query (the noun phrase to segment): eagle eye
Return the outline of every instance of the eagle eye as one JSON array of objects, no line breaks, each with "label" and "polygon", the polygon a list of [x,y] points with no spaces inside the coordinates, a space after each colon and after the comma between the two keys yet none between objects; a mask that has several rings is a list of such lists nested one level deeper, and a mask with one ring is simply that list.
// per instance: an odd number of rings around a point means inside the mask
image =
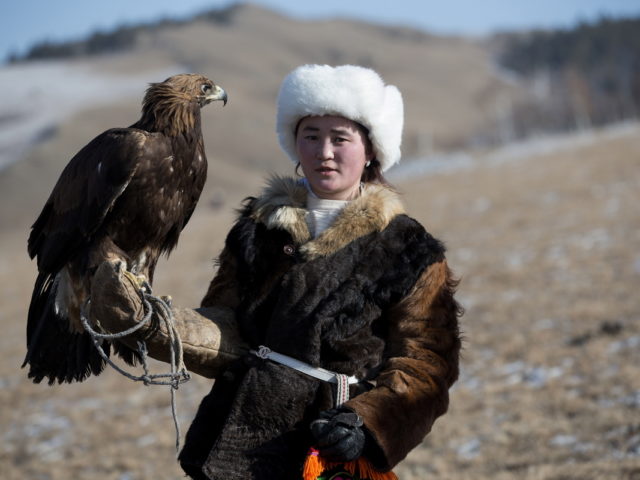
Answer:
[{"label": "eagle eye", "polygon": [[212,86],[208,84],[203,84],[201,87],[202,92],[205,94],[207,94],[212,88]]}]

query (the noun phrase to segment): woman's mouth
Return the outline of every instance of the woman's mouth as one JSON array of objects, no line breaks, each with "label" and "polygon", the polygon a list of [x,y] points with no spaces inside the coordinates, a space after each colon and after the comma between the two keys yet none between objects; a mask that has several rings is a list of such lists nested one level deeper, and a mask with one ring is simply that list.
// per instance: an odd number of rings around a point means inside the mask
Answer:
[{"label": "woman's mouth", "polygon": [[328,174],[332,172],[334,172],[337,170],[327,167],[321,167],[315,170],[317,172],[321,174]]}]

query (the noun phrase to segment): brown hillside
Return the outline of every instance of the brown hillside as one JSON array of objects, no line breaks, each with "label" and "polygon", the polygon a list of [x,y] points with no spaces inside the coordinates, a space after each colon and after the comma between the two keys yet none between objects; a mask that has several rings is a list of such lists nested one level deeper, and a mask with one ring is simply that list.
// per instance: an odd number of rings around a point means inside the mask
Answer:
[{"label": "brown hillside", "polygon": [[[236,9],[229,25],[200,21],[152,30],[142,35],[135,48],[124,54],[93,57],[71,62],[103,75],[120,75],[149,72],[149,82],[162,80],[151,75],[159,70],[191,71],[206,74],[229,90],[230,102],[223,110],[215,106],[204,109],[204,133],[211,171],[204,202],[223,193],[230,194],[236,191],[237,176],[247,169],[259,171],[289,171],[289,162],[280,151],[275,136],[275,100],[281,79],[295,66],[306,63],[359,64],[376,68],[388,83],[396,84],[403,93],[406,113],[403,153],[409,156],[466,145],[477,132],[491,129],[498,111],[497,104],[517,93],[516,89],[506,84],[494,73],[489,54],[480,43],[460,38],[432,36],[415,30],[339,20],[316,22],[296,21],[255,6],[246,5]],[[34,218],[62,168],[73,154],[99,132],[113,126],[126,126],[137,119],[145,84],[141,84],[138,96],[96,108],[88,102],[85,110],[58,126],[55,135],[29,152],[26,159],[0,173],[0,195],[13,201],[0,203],[1,223],[24,226]]]}]

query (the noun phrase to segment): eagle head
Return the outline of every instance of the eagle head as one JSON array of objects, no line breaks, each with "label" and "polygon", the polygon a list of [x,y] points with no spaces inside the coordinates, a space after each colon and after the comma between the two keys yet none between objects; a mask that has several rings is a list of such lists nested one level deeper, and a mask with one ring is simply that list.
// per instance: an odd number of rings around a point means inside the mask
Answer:
[{"label": "eagle head", "polygon": [[186,100],[197,101],[201,108],[214,101],[223,101],[223,105],[226,105],[228,98],[226,91],[221,87],[205,76],[198,74],[179,74],[168,78],[162,83],[175,90],[177,97],[180,93]]},{"label": "eagle head", "polygon": [[142,117],[136,126],[152,131],[163,131],[175,136],[178,132],[191,128],[196,124],[195,117],[199,117],[199,109],[214,101],[222,101],[226,105],[228,97],[224,89],[205,76],[198,74],[179,74],[170,77],[160,83],[151,83],[145,94],[142,107]]}]

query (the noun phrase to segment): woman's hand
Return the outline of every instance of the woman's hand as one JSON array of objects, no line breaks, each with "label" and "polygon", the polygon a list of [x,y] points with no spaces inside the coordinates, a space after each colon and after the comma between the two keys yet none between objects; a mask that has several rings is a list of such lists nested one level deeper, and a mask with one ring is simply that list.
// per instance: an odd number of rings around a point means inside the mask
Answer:
[{"label": "woman's hand", "polygon": [[365,435],[362,429],[363,422],[360,416],[348,409],[339,407],[321,412],[318,419],[312,422],[310,426],[312,434],[315,438],[316,442],[314,446],[319,450],[320,455],[330,461],[337,462],[346,462],[354,460],[361,456],[365,443]]}]

